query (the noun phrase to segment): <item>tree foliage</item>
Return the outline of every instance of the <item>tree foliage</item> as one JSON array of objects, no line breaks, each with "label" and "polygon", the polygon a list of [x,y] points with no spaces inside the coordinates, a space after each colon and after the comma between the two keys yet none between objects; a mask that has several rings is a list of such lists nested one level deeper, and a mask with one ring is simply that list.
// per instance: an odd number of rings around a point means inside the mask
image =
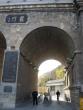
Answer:
[{"label": "tree foliage", "polygon": [[40,88],[41,86],[45,86],[47,81],[49,80],[49,77],[47,76],[43,77],[39,80],[39,84]]},{"label": "tree foliage", "polygon": [[54,70],[55,79],[60,79],[64,78],[64,67],[62,66],[60,66]]}]

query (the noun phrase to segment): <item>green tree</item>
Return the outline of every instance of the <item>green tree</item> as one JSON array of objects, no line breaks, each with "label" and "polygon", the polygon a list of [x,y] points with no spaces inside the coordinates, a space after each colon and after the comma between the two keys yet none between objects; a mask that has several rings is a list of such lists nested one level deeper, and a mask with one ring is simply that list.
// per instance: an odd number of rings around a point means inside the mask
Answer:
[{"label": "green tree", "polygon": [[44,76],[46,77],[41,77],[43,78],[39,79],[39,86],[42,87],[40,86],[45,86],[47,81],[49,80],[49,77],[48,76]]},{"label": "green tree", "polygon": [[64,67],[62,66],[57,67],[54,71],[55,79],[60,79],[64,78]]}]

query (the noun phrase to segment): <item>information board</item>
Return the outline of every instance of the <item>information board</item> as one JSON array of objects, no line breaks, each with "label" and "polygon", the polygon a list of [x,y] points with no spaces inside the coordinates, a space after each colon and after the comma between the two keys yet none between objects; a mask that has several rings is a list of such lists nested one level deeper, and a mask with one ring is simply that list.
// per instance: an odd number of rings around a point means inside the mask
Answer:
[{"label": "information board", "polygon": [[3,70],[3,74],[2,81],[5,82],[15,82],[16,80],[17,64],[18,58],[18,51],[7,51],[5,54],[4,66]]},{"label": "information board", "polygon": [[12,86],[4,86],[4,92],[11,93],[12,91]]}]

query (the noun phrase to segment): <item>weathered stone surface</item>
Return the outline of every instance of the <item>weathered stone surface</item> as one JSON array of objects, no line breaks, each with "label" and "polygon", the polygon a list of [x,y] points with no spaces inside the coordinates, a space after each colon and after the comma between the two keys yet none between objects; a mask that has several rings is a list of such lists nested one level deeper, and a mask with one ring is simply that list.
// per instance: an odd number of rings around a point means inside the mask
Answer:
[{"label": "weathered stone surface", "polygon": [[[17,8],[16,12],[14,6],[10,7],[4,7],[4,14],[2,11],[0,14],[0,32],[3,34],[0,34],[1,42],[4,41],[4,45],[1,45],[3,50],[6,49],[6,51],[10,49],[14,49],[19,51],[19,59],[17,73],[17,78],[16,83],[8,84],[10,83],[4,83],[2,82],[0,86],[0,96],[2,100],[0,100],[0,106],[2,106],[2,108],[9,107],[14,107],[15,105],[15,99],[20,100],[18,99],[24,100],[29,97],[31,97],[31,93],[33,89],[37,89],[37,70],[39,66],[43,61],[47,59],[52,58],[56,59],[60,61],[66,66],[68,66],[67,63],[67,58],[72,58],[72,55],[76,54],[74,60],[72,59],[73,65],[74,63],[73,68],[70,68],[70,71],[67,70],[70,77],[70,87],[68,88],[68,92],[70,88],[71,100],[72,101],[77,105],[79,104],[79,100],[78,100],[81,88],[82,88],[83,82],[82,68],[83,66],[83,42],[82,44],[83,38],[83,15],[82,8],[80,14],[75,11],[74,6],[73,8],[71,3],[71,6],[67,4],[57,5],[57,4],[45,7],[47,5],[39,5],[31,7],[29,5],[26,12],[26,10],[21,10],[21,7],[17,6],[18,10]],[[10,23],[6,22],[6,17],[9,15],[20,15],[22,14],[26,14],[27,18],[27,22],[25,23]],[[11,85],[13,89],[12,93],[7,93],[9,94],[4,93],[4,86],[6,86],[7,85]],[[75,51],[81,51],[81,55],[79,52],[75,53]],[[5,9],[9,9],[7,13]],[[0,64],[2,65],[2,61],[0,60]],[[73,77],[73,84],[71,81]],[[0,70],[0,74],[3,74]],[[0,10],[1,12],[1,8],[0,6]],[[6,48],[6,44],[7,44],[7,48]],[[0,59],[2,59],[2,57],[0,57]],[[2,67],[0,69],[1,70]]]},{"label": "weathered stone surface", "polygon": [[[0,86],[0,108],[15,108],[15,104],[16,94],[16,84],[6,83],[2,83]],[[4,87],[7,86],[11,86],[12,88],[12,92],[10,93],[9,91],[9,93],[4,91]]]}]

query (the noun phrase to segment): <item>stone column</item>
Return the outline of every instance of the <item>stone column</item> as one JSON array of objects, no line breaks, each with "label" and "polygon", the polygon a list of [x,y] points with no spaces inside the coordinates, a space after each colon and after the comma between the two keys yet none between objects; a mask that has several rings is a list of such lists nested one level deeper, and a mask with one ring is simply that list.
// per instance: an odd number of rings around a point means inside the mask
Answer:
[{"label": "stone column", "polygon": [[[79,98],[83,98],[83,8],[82,10],[83,7],[80,7],[79,16],[79,22],[80,20],[79,25],[79,35],[80,45],[80,49],[79,49],[81,52],[81,54],[79,54],[78,58],[79,72],[79,83],[80,87]],[[83,6],[83,1],[81,1],[80,5]]]},{"label": "stone column", "polygon": [[79,102],[80,98],[79,100],[80,94],[80,90],[81,86],[80,88],[80,82],[79,78],[80,74],[79,66],[80,62],[79,61],[81,53],[79,51],[75,51],[74,54],[75,55],[71,58],[71,62],[70,62],[67,70],[70,80],[70,86],[69,86],[71,101],[72,105],[77,109],[75,110],[79,110],[79,104],[80,100]]},{"label": "stone column", "polygon": [[2,82],[0,86],[0,108],[15,108],[16,93],[16,79],[17,69],[18,55],[18,51],[16,50],[6,50],[5,53],[4,58],[3,69]]},{"label": "stone column", "polygon": [[72,70],[73,68],[72,74],[73,72],[73,82],[71,88],[70,86],[71,94],[71,100],[72,104],[76,107],[76,110],[79,110],[80,94],[81,87],[80,82],[80,62],[81,52],[79,51],[75,51],[74,55],[75,53],[75,56],[73,60],[73,66]]},{"label": "stone column", "polygon": [[17,97],[17,102],[22,101],[20,102],[25,101],[29,101],[31,98],[32,92],[33,90],[37,90],[38,89],[37,86],[38,79],[37,75],[38,75],[36,70],[33,66],[32,63],[27,60],[27,59],[20,55],[19,62],[18,74],[17,79],[17,94],[16,99]]},{"label": "stone column", "polygon": [[2,78],[3,65],[4,52],[4,49],[2,48],[0,48],[0,82]]}]

